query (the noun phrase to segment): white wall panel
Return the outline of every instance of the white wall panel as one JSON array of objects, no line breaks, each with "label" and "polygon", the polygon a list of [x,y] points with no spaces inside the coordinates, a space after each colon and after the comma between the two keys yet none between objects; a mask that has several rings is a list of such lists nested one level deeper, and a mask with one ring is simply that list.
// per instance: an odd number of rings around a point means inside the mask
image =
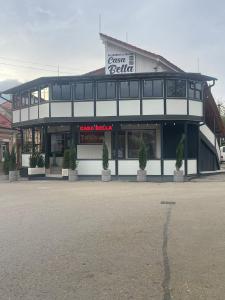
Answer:
[{"label": "white wall panel", "polygon": [[147,171],[147,175],[161,175],[161,160],[151,160],[147,162],[146,171]]},{"label": "white wall panel", "polygon": [[164,113],[164,100],[162,99],[156,99],[158,100],[150,99],[145,99],[143,100],[142,101],[143,111],[143,115],[163,115]]},{"label": "white wall panel", "polygon": [[14,111],[13,112],[13,123],[20,122],[20,110],[16,110]]},{"label": "white wall panel", "polygon": [[25,108],[21,109],[21,121],[27,121],[28,119],[28,108]]},{"label": "white wall panel", "polygon": [[93,116],[94,116],[94,102],[92,101],[88,102],[84,101],[86,102],[74,102],[74,116],[78,117]]},{"label": "white wall panel", "polygon": [[40,104],[39,107],[39,118],[44,118],[49,117],[49,103],[44,103],[46,104]]},{"label": "white wall panel", "polygon": [[35,106],[31,106],[30,109],[30,120],[34,119],[38,119],[38,106],[37,105]]},{"label": "white wall panel", "polygon": [[71,107],[71,102],[62,102],[56,103],[58,102],[52,102],[51,105],[51,117],[70,117],[72,116]]},{"label": "white wall panel", "polygon": [[96,104],[96,115],[99,116],[116,116],[117,114],[117,102],[115,101],[97,101]]},{"label": "white wall panel", "polygon": [[[118,171],[119,175],[137,175],[137,170],[139,170],[139,161],[137,160],[119,160],[118,163]],[[147,171],[147,175],[161,175],[161,161],[159,160],[151,160],[147,162],[146,171]]]},{"label": "white wall panel", "polygon": [[188,160],[187,165],[188,174],[197,174],[197,160],[193,160],[195,159],[191,160]]},{"label": "white wall panel", "polygon": [[181,99],[167,99],[166,102],[166,111],[168,115],[187,115],[187,100]]},{"label": "white wall panel", "polygon": [[31,154],[22,154],[22,166],[25,167],[29,167],[30,155]]},{"label": "white wall panel", "polygon": [[203,116],[203,103],[199,101],[197,101],[189,100],[189,115],[198,116]]},{"label": "white wall panel", "polygon": [[119,114],[120,116],[135,115],[140,115],[140,100],[120,100],[119,103]]},{"label": "white wall panel", "polygon": [[[100,160],[78,160],[78,167],[77,167],[79,176],[80,175],[101,175],[102,169],[102,161]],[[109,163],[109,168],[111,171],[111,175],[115,175],[115,161],[110,160]]]},{"label": "white wall panel", "polygon": [[[176,168],[175,169],[175,165],[176,161],[174,160],[164,160],[164,175],[173,175]],[[181,170],[185,171],[184,170],[184,160],[181,168]]]}]

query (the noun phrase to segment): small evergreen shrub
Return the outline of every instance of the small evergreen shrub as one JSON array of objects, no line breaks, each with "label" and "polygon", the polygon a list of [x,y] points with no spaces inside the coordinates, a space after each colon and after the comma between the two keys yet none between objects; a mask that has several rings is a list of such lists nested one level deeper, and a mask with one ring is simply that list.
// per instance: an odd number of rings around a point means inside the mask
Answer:
[{"label": "small evergreen shrub", "polygon": [[107,161],[109,161],[109,157],[108,150],[106,143],[104,141],[103,146],[102,161],[103,169],[106,170],[108,169],[109,162]]},{"label": "small evergreen shrub", "polygon": [[175,167],[176,165],[176,170],[179,171],[182,166],[184,155],[184,146],[185,136],[183,133],[176,149],[176,162]]},{"label": "small evergreen shrub", "polygon": [[142,138],[140,145],[139,152],[139,166],[141,170],[144,170],[146,168],[147,160],[147,151],[145,143],[144,142]]},{"label": "small evergreen shrub", "polygon": [[45,164],[45,160],[43,155],[40,153],[38,153],[37,156],[37,166],[40,168],[44,168]]},{"label": "small evergreen shrub", "polygon": [[47,152],[45,155],[45,168],[48,169],[49,169],[50,165],[50,160],[49,155]]},{"label": "small evergreen shrub", "polygon": [[30,159],[29,162],[30,168],[35,168],[37,164],[37,154],[38,153],[34,152],[30,155]]},{"label": "small evergreen shrub", "polygon": [[76,160],[76,152],[75,147],[73,147],[70,149],[70,153],[69,168],[72,170],[76,170],[77,165]]},{"label": "small evergreen shrub", "polygon": [[69,169],[70,167],[70,151],[71,150],[68,149],[64,150],[63,165],[63,169]]},{"label": "small evergreen shrub", "polygon": [[16,160],[16,155],[15,146],[13,146],[11,152],[9,156],[9,171],[15,171],[17,169]]},{"label": "small evergreen shrub", "polygon": [[4,174],[7,175],[9,174],[9,164],[10,154],[8,150],[8,148],[4,153],[4,157],[3,168]]}]

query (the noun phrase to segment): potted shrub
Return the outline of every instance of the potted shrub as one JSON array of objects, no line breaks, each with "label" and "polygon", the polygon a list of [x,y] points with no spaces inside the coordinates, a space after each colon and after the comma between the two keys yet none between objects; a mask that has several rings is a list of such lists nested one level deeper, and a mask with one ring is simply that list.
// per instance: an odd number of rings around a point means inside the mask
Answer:
[{"label": "potted shrub", "polygon": [[145,169],[146,168],[147,160],[147,153],[146,146],[143,140],[141,140],[139,152],[139,170],[137,170],[137,181],[140,182],[145,182],[147,178],[147,173]]},{"label": "potted shrub", "polygon": [[3,171],[6,177],[7,180],[9,176],[9,164],[10,154],[8,150],[8,148],[4,153],[4,158],[3,167]]},{"label": "potted shrub", "polygon": [[50,174],[50,158],[48,153],[45,153],[45,172],[46,174]]},{"label": "potted shrub", "polygon": [[45,176],[45,160],[42,154],[37,152],[33,152],[30,156],[30,167],[28,169],[28,177],[41,177]]},{"label": "potted shrub", "polygon": [[111,170],[108,169],[109,161],[108,163],[109,157],[108,159],[109,154],[108,153],[108,149],[106,144],[104,141],[103,145],[102,160],[103,171],[102,169],[102,181],[105,182],[111,181]]},{"label": "potted shrub", "polygon": [[67,149],[65,150],[64,151],[63,163],[62,170],[62,177],[66,179],[68,178],[68,172],[70,171],[68,171],[70,167],[70,151],[71,150]]},{"label": "potted shrub", "polygon": [[16,155],[15,148],[13,145],[11,152],[12,153],[9,153],[8,167],[9,171],[9,180],[10,182],[17,181],[19,176],[16,163]]},{"label": "potted shrub", "polygon": [[76,155],[76,151],[74,147],[73,146],[70,150],[69,154],[70,154],[69,164],[69,168],[68,173],[69,181],[77,181],[78,179],[78,173],[76,167],[77,169]]},{"label": "potted shrub", "polygon": [[183,134],[178,144],[176,151],[176,165],[175,163],[176,170],[174,172],[174,182],[183,182],[184,180],[184,172],[181,170],[179,169],[182,167],[184,155],[184,147],[185,135]]}]

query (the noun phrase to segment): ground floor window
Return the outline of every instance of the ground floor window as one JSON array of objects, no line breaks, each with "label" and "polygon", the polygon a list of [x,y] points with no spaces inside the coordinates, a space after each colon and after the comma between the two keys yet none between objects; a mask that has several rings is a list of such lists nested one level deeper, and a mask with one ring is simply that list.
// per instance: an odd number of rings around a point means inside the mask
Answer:
[{"label": "ground floor window", "polygon": [[152,129],[153,130],[139,131],[141,130],[133,131],[129,131],[127,134],[127,141],[128,149],[127,154],[128,152],[128,158],[138,158],[141,140],[143,140],[146,146],[147,152],[147,158],[150,159],[155,159],[156,157],[156,130]]},{"label": "ground floor window", "polygon": [[51,154],[54,155],[59,156],[63,156],[64,150],[70,148],[70,133],[52,133],[51,136]]},{"label": "ground floor window", "polygon": [[102,144],[104,140],[104,132],[93,132],[89,131],[91,132],[80,132],[80,136],[79,143],[82,144]]},{"label": "ground floor window", "polygon": [[[125,148],[126,142],[125,137],[125,132],[118,132],[117,148],[118,152],[118,159],[125,159],[125,152],[126,146]],[[115,132],[113,132],[112,135],[112,158],[115,159],[116,155],[116,147],[115,142],[116,144],[115,137]]]}]

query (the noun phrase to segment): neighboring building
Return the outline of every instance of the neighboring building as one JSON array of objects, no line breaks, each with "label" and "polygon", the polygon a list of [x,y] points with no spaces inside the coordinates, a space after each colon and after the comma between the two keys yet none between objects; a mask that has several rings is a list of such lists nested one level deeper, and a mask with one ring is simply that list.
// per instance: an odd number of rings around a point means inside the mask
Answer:
[{"label": "neighboring building", "polygon": [[13,142],[13,136],[14,130],[12,130],[12,104],[6,101],[0,104],[0,161],[3,161],[4,159],[4,153],[6,150],[7,149],[11,148],[11,146]]},{"label": "neighboring building", "polygon": [[64,150],[74,142],[77,148],[78,169],[79,175],[100,175],[102,168],[102,144],[104,139],[108,145],[110,158],[109,167],[114,175],[135,175],[139,167],[138,160],[138,152],[140,139],[144,138],[148,151],[148,158],[147,169],[148,175],[172,175],[175,167],[176,148],[183,132],[186,136],[185,145],[185,154],[183,168],[186,175],[196,174],[202,171],[216,170],[220,168],[220,156],[217,138],[224,133],[224,126],[209,87],[215,83],[216,78],[196,73],[189,73],[185,72],[161,56],[146,51],[105,35],[99,34],[105,46],[105,67],[81,76],[70,76],[46,77],[37,79],[8,90],[3,93],[13,94],[13,126],[21,129],[22,137],[22,167],[28,167],[31,150],[37,150],[48,154],[52,157],[56,155],[57,164],[61,167]]}]

